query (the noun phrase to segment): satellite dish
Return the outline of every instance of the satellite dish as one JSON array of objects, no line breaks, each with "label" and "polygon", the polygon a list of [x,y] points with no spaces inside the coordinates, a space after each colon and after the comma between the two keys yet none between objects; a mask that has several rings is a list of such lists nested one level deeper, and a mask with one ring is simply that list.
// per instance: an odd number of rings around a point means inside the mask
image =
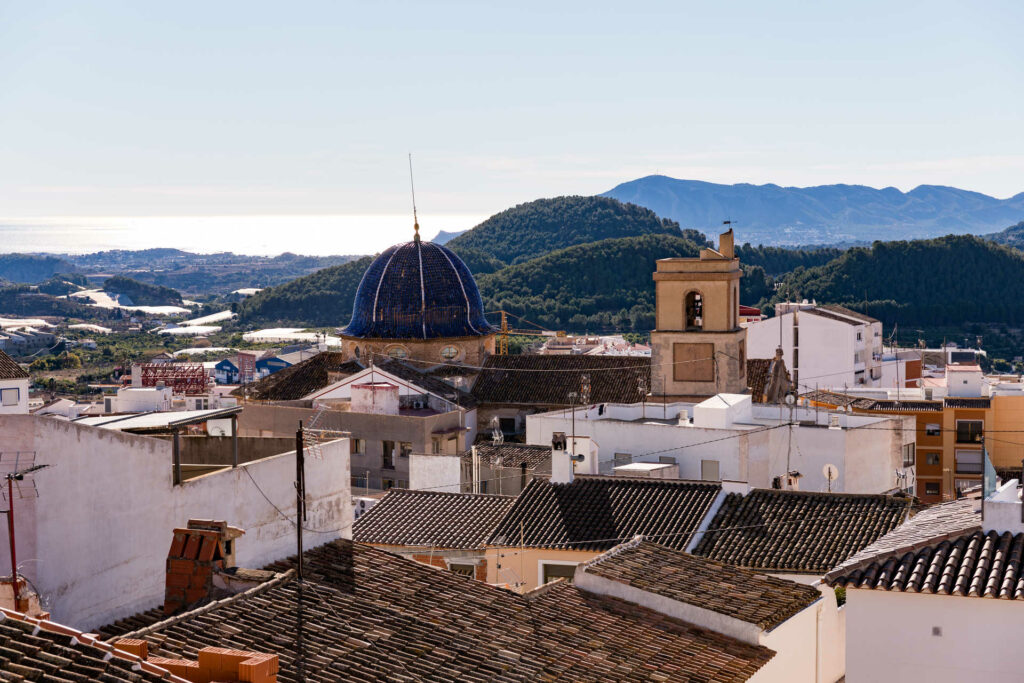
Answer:
[{"label": "satellite dish", "polygon": [[839,474],[838,469],[835,465],[831,464],[824,464],[822,471],[824,476],[829,482],[833,481],[837,479]]}]

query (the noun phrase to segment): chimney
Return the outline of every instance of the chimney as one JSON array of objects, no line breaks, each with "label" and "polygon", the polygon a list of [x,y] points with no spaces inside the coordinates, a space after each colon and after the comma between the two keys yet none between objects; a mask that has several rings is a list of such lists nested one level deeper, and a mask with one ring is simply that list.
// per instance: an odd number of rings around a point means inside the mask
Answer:
[{"label": "chimney", "polygon": [[43,610],[38,596],[31,588],[24,577],[19,574],[17,578],[17,591],[15,591],[15,583],[10,575],[0,577],[0,607],[22,613],[28,616],[43,619],[49,619],[49,613]]},{"label": "chimney", "polygon": [[732,231],[731,227],[728,231],[720,235],[719,249],[718,251],[726,258],[730,259],[735,258],[734,237],[733,229]]},{"label": "chimney", "polygon": [[241,529],[229,526],[225,521],[199,520],[189,520],[187,527],[174,529],[172,543],[166,563],[166,580],[164,612],[168,616],[213,598],[218,588],[214,583],[214,574],[235,566],[235,552],[234,541],[245,532]]},{"label": "chimney", "polygon": [[551,473],[550,482],[554,484],[567,484],[572,483],[574,476],[574,464],[571,456],[567,449],[567,442],[566,435],[561,432],[555,432],[552,437],[552,450]]}]

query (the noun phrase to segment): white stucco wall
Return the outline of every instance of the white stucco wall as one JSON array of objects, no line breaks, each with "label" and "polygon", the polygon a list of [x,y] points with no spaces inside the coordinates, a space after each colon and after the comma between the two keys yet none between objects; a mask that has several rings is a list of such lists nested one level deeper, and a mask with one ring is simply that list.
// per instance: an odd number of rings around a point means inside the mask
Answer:
[{"label": "white stucco wall", "polygon": [[[790,419],[788,409],[757,405],[753,411],[754,423],[729,429],[712,429],[630,419],[599,419],[595,409],[576,411],[575,428],[576,434],[590,436],[598,443],[602,470],[610,474],[615,453],[629,453],[634,462],[657,462],[663,457],[675,458],[681,479],[701,479],[701,460],[718,460],[720,479],[748,482],[752,487],[769,488],[773,478],[793,469],[804,475],[799,484],[800,490],[827,491],[829,486],[823,472],[824,464],[834,464],[840,475],[832,484],[832,492],[861,493],[880,493],[897,488],[896,469],[902,469],[901,446],[916,440],[914,418],[847,415],[840,416],[843,429],[828,429],[828,411],[797,409],[793,411],[793,421],[818,421],[819,425],[775,426]],[[553,432],[571,433],[573,424],[569,410],[527,416],[526,442],[536,444],[550,443]],[[645,407],[647,418],[663,419],[662,405]],[[663,415],[671,420],[680,409],[680,405],[669,405]],[[638,405],[621,407],[626,418],[641,410]],[[605,415],[618,413],[620,405],[606,406]]]},{"label": "white stucco wall", "polygon": [[[285,453],[172,486],[171,447],[170,442],[33,416],[0,416],[3,450],[36,451],[36,462],[51,465],[33,475],[40,495],[14,500],[19,569],[33,581],[57,621],[88,629],[163,603],[165,563],[173,528],[184,526],[190,518],[220,519],[247,530],[236,546],[239,566],[257,567],[295,553],[294,453]],[[322,445],[323,458],[306,457],[307,521],[305,535],[307,548],[341,536],[349,537],[352,520],[348,440],[341,440]],[[0,552],[0,572],[10,572],[9,555]],[[257,489],[257,485],[289,519],[282,518]],[[7,548],[8,536],[5,524],[0,532],[0,547]]]},{"label": "white stucco wall", "polygon": [[0,415],[5,414],[27,414],[29,410],[29,380],[25,378],[23,379],[10,379],[0,380],[0,389],[17,389],[19,398],[17,405],[9,405],[5,406],[0,403]]},{"label": "white stucco wall", "polygon": [[461,488],[461,457],[457,454],[418,454],[414,453],[409,456],[409,489],[452,492],[459,492]]},{"label": "white stucco wall", "polygon": [[[934,683],[969,681],[984,681],[988,683],[1008,683],[1022,679],[1019,651],[1024,620],[1024,603],[1018,600],[1004,600],[851,588],[846,591],[847,679],[848,683],[863,683],[879,681],[927,681]],[[933,635],[933,628],[939,628],[942,635]]]}]

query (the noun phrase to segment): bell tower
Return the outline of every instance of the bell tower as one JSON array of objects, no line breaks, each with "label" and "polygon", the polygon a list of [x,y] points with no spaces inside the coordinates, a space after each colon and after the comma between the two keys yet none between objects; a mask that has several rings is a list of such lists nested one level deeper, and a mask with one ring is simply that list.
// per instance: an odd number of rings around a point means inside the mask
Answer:
[{"label": "bell tower", "polygon": [[702,400],[717,393],[746,393],[746,329],[739,326],[739,285],[742,274],[735,252],[733,230],[721,234],[718,250],[703,248],[697,258],[671,258],[658,260],[653,277],[656,291],[656,328],[651,334],[652,358],[652,395],[665,401],[684,400]]}]

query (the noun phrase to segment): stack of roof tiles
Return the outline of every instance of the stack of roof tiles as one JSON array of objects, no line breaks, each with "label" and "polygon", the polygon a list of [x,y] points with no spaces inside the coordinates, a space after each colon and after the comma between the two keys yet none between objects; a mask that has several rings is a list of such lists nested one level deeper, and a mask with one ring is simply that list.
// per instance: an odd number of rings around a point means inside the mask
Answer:
[{"label": "stack of roof tiles", "polygon": [[603,356],[574,355],[566,356],[521,354],[505,356],[497,355],[487,358],[471,392],[482,403],[516,404],[530,406],[562,406],[583,402],[582,398],[571,399],[570,394],[580,392],[585,375],[589,377],[590,394],[588,403],[634,403],[640,400],[650,387],[651,358],[647,357]]},{"label": "stack of roof tiles", "polygon": [[4,352],[0,350],[0,379],[21,379],[28,378],[29,374],[8,355]]},{"label": "stack of roof tiles", "polygon": [[605,550],[640,534],[676,549],[684,549],[721,489],[720,484],[673,480],[636,479],[624,477],[579,476],[570,484],[553,484],[546,480],[534,479],[518,497],[490,538],[490,544],[587,550]]},{"label": "stack of roof tiles", "polygon": [[787,573],[824,573],[835,567],[852,555],[890,531],[904,520],[909,507],[908,499],[882,495],[845,494],[756,489],[744,496],[737,493],[729,493],[694,549],[694,553],[734,565]]},{"label": "stack of roof tiles", "polygon": [[359,542],[382,545],[407,546],[419,546],[442,549],[471,549],[481,547],[500,520],[516,500],[512,497],[477,494],[391,489],[380,501],[357,520],[353,528],[353,539]]},{"label": "stack of roof tiles", "polygon": [[583,566],[583,571],[679,602],[709,610],[770,630],[819,600],[821,595],[815,588],[791,581],[758,574],[752,571],[670,549],[662,545],[640,540],[616,547]]},{"label": "stack of roof tiles", "polygon": [[152,654],[170,657],[186,656],[208,645],[280,655],[280,680],[297,680],[296,653],[303,652],[306,680],[320,682],[370,680],[523,681],[527,680],[630,681],[671,680],[746,681],[775,654],[767,648],[749,645],[623,601],[590,594],[562,581],[524,596],[341,539],[305,554],[306,581],[300,584],[289,574],[239,595],[124,635],[147,640]]}]

